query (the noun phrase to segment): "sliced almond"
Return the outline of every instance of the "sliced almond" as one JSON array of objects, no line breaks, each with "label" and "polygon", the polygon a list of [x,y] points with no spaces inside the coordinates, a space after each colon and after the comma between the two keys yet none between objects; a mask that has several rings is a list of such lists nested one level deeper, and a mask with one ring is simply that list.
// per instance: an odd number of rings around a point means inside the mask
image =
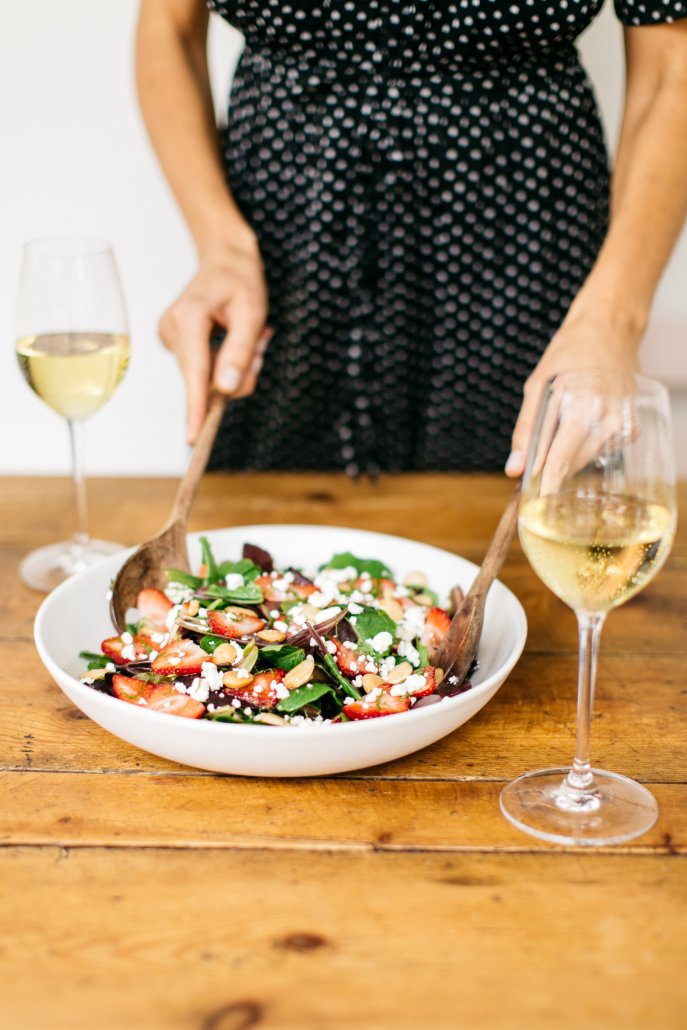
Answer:
[{"label": "sliced almond", "polygon": [[224,610],[224,614],[226,614],[237,619],[249,618],[254,619],[256,618],[256,614],[253,610],[237,606],[229,606]]},{"label": "sliced almond", "polygon": [[257,633],[256,636],[262,640],[269,643],[280,643],[284,641],[286,637],[285,633],[272,629],[265,629]]},{"label": "sliced almond", "polygon": [[263,712],[256,715],[253,721],[264,724],[275,726],[282,726],[287,724],[285,719],[271,712]]},{"label": "sliced almond", "polygon": [[212,660],[215,665],[232,665],[235,661],[237,657],[237,651],[233,644],[226,642],[219,645],[214,651],[212,655]]},{"label": "sliced almond", "polygon": [[362,686],[366,693],[368,693],[374,689],[381,686],[385,681],[379,675],[368,673],[362,676]]},{"label": "sliced almond", "polygon": [[426,607],[431,607],[434,605],[434,601],[432,597],[425,593],[418,593],[412,598],[413,602],[421,606]]},{"label": "sliced almond", "polygon": [[411,571],[404,577],[403,584],[408,587],[424,587],[428,586],[428,579],[424,572],[415,571]]},{"label": "sliced almond", "polygon": [[393,667],[386,677],[386,683],[397,684],[403,682],[406,678],[413,673],[413,669],[410,663],[406,662],[402,662]]},{"label": "sliced almond", "polygon": [[104,679],[107,674],[107,670],[103,668],[89,670],[83,673],[80,678],[81,680],[90,679],[88,680],[99,681]]},{"label": "sliced almond", "polygon": [[314,659],[310,654],[305,659],[286,673],[283,682],[284,686],[290,691],[302,686],[310,680],[314,671],[315,664]]},{"label": "sliced almond", "polygon": [[199,602],[195,597],[184,604],[183,608],[184,614],[193,617],[197,615],[199,611],[200,606]]},{"label": "sliced almond", "polygon": [[245,669],[238,668],[227,671],[224,675],[223,682],[226,687],[233,688],[243,688],[251,684],[254,676]]},{"label": "sliced almond", "polygon": [[386,598],[386,597],[379,600],[379,607],[385,611],[395,622],[400,622],[403,617],[403,610],[399,602],[393,598]]}]

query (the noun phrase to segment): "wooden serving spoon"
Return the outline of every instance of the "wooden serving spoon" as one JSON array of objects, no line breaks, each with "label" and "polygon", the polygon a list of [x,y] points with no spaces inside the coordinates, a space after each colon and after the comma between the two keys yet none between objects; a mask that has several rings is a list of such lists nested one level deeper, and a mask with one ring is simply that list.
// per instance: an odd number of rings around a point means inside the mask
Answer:
[{"label": "wooden serving spoon", "polygon": [[170,516],[159,534],[141,545],[125,562],[114,580],[110,605],[111,620],[119,633],[126,629],[126,612],[135,605],[139,590],[145,585],[164,589],[168,583],[166,569],[172,567],[189,570],[189,563],[186,542],[187,523],[190,510],[221,422],[227,399],[224,395],[216,394],[212,396],[206,417],[196,441],[187,470],[178,487]]},{"label": "wooden serving spoon", "polygon": [[481,566],[467,594],[454,615],[446,635],[437,650],[431,656],[431,664],[444,670],[444,677],[437,690],[438,695],[449,696],[458,692],[468,673],[476,654],[483,627],[485,605],[489,589],[501,568],[516,528],[521,485],[518,481],[489,546]]}]

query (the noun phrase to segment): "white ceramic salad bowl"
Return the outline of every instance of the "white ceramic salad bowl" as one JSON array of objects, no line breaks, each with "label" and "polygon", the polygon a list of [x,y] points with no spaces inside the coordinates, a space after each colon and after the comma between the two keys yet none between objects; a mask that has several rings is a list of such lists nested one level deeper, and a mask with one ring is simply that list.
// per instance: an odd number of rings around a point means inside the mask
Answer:
[{"label": "white ceramic salad bowl", "polygon": [[[95,690],[78,679],[86,664],[77,657],[82,649],[98,650],[101,640],[112,635],[107,596],[110,583],[127,553],[110,558],[61,585],[42,603],[35,622],[35,640],[44,665],[71,701],[95,722],[118,737],[146,751],[183,764],[220,773],[273,777],[295,777],[338,773],[371,766],[410,754],[447,735],[476,714],[495,694],[519,658],[526,639],[526,618],[519,601],[497,580],[490,590],[472,690],[429,706],[379,718],[333,725],[280,727],[232,724],[189,719],[143,709]],[[449,552],[404,538],[347,528],[311,525],[252,525],[205,532],[217,557],[222,560],[240,557],[243,543],[254,543],[272,553],[276,567],[292,566],[312,571],[337,552],[350,551],[360,557],[382,559],[400,581],[412,570],[425,571],[430,585],[445,602],[453,585],[468,588],[477,570],[475,565]],[[200,563],[199,533],[188,536],[192,569]]]}]

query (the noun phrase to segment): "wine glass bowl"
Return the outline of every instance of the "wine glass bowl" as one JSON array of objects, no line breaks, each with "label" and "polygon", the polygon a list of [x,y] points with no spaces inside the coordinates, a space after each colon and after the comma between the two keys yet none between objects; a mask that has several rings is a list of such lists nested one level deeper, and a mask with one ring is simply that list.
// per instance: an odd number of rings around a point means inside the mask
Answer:
[{"label": "wine glass bowl", "polygon": [[74,573],[121,549],[121,545],[92,539],[88,535],[84,472],[83,422],[107,402],[121,381],[129,362],[129,335],[123,295],[112,247],[105,241],[86,237],[66,236],[33,241],[24,247],[17,304],[16,333],[16,354],[25,380],[42,401],[67,420],[71,445],[77,514],[77,530],[72,539],[52,544],[26,555],[19,572],[26,583],[39,590],[49,590]]},{"label": "wine glass bowl", "polygon": [[580,642],[579,661],[577,747],[572,767],[525,774],[503,789],[500,802],[503,814],[524,831],[555,842],[596,845],[617,843],[645,832],[657,818],[657,804],[648,790],[625,776],[590,768],[589,733],[600,631],[608,612],[629,600],[655,576],[668,556],[676,527],[675,480],[668,395],[663,385],[639,375],[628,384],[601,383],[588,373],[561,375],[549,385],[543,400],[524,475],[518,525],[521,545],[536,574],[577,616]]}]

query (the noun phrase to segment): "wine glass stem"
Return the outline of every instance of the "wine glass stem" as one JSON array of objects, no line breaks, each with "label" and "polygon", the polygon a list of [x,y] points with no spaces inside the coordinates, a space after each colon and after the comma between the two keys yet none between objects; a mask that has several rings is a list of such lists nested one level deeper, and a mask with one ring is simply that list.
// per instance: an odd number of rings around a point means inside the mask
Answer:
[{"label": "wine glass stem", "polygon": [[593,783],[590,761],[590,726],[595,684],[598,648],[600,635],[606,614],[597,614],[591,615],[577,612],[579,636],[579,659],[576,751],[572,766],[566,780],[568,786],[578,790],[587,790]]},{"label": "wine glass stem", "polygon": [[86,489],[84,470],[85,464],[85,432],[83,420],[77,420],[67,419],[68,423],[72,458],[72,465],[76,507],[77,527],[74,536],[75,543],[82,547],[86,547],[89,541]]}]

